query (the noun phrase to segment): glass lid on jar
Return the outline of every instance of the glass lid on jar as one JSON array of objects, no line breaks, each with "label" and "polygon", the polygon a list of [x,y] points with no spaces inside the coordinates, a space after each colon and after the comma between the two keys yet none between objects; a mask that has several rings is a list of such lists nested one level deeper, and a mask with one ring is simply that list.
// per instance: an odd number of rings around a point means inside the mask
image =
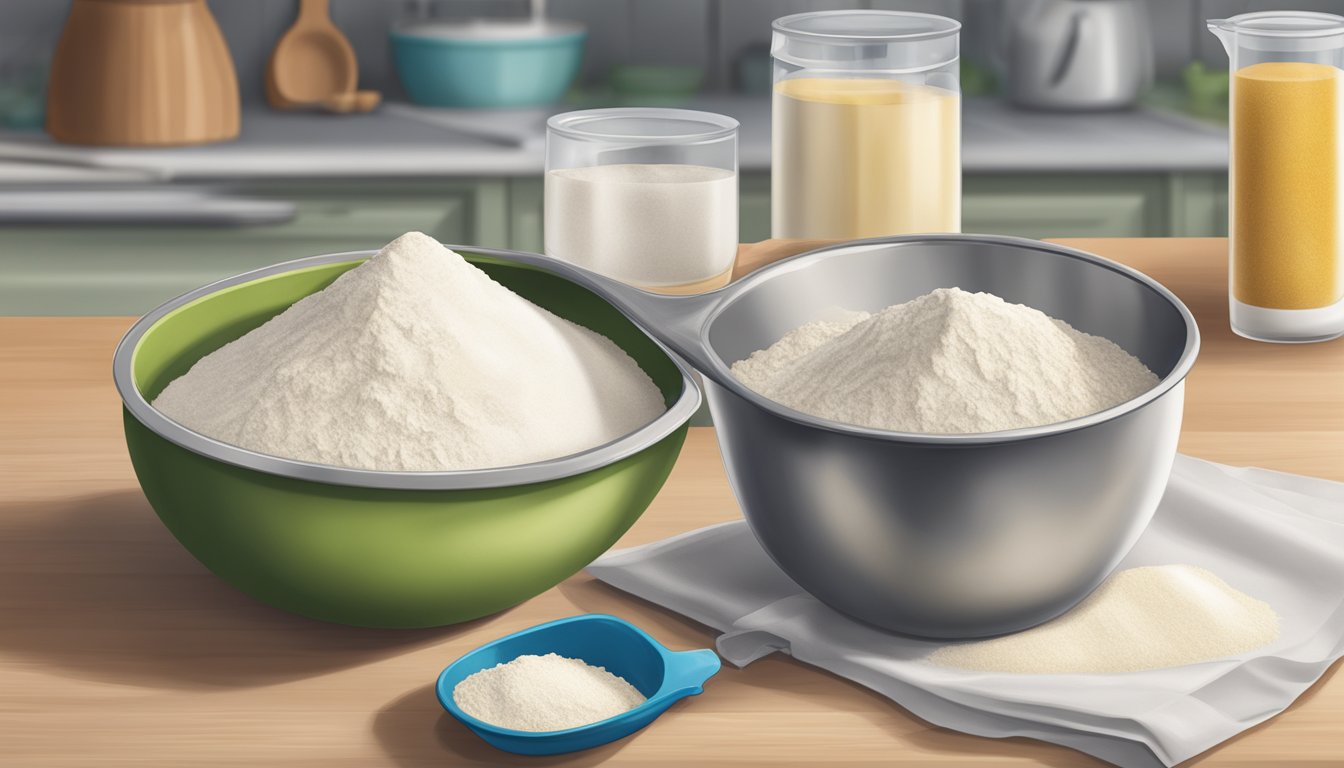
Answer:
[{"label": "glass lid on jar", "polygon": [[860,69],[872,71],[914,72],[940,68],[955,62],[959,55],[959,32],[962,25],[956,20],[938,15],[899,11],[867,10],[838,10],[802,13],[782,17],[774,21],[771,54],[777,60],[803,68],[824,68],[831,64],[840,69]]},{"label": "glass lid on jar", "polygon": [[1207,22],[1210,29],[1247,35],[1270,37],[1319,37],[1344,35],[1344,17],[1327,13],[1303,11],[1268,11],[1242,14],[1225,19],[1212,19]]},{"label": "glass lid on jar", "polygon": [[550,131],[570,139],[587,140],[612,144],[662,144],[693,143],[725,138],[734,135],[738,127],[738,121],[730,117],[713,113],[690,110],[661,108],[610,108],[576,111],[550,117],[547,124]]}]

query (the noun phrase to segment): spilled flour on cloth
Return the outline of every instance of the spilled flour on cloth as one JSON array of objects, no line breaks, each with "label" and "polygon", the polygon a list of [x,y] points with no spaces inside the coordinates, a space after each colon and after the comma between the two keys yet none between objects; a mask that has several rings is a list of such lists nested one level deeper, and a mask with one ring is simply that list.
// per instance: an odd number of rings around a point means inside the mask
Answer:
[{"label": "spilled flour on cloth", "polygon": [[971,670],[1016,673],[1118,673],[1173,667],[1232,656],[1269,645],[1279,637],[1279,618],[1268,604],[1236,590],[1210,571],[1192,565],[1165,565],[1133,568],[1116,573],[1077,606],[1064,615],[1032,629],[992,639],[942,646],[928,658],[936,665]]}]

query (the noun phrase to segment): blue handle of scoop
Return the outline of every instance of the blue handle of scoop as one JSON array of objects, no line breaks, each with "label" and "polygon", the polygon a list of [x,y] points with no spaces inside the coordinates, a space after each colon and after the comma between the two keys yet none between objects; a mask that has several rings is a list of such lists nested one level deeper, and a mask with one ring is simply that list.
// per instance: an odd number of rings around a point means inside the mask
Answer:
[{"label": "blue handle of scoop", "polygon": [[721,669],[721,662],[716,652],[706,649],[664,653],[666,672],[663,684],[651,699],[658,699],[666,697],[677,699],[702,693],[704,683]]}]

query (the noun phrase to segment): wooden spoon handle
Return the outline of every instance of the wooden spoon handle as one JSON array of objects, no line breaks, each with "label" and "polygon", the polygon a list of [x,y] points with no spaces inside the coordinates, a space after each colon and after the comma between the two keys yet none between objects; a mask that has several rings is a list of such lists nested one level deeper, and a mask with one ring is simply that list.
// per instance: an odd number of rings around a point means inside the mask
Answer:
[{"label": "wooden spoon handle", "polygon": [[308,19],[310,21],[330,20],[329,7],[329,0],[300,0],[300,4],[299,17]]}]

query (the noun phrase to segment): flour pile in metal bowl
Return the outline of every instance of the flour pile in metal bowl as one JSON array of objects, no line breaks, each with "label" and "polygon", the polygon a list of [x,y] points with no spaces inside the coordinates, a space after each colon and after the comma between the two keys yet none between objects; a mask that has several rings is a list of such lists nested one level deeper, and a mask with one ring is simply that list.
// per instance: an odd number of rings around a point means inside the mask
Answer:
[{"label": "flour pile in metal bowl", "polygon": [[803,325],[773,345],[733,365],[732,372],[746,386],[793,409],[841,423],[910,433],[981,433],[1040,426],[1089,415],[1125,402],[1155,386],[1159,380],[1144,364],[1111,341],[1081,332],[1035,309],[1007,302],[991,294],[943,288],[871,315],[861,312]]}]

